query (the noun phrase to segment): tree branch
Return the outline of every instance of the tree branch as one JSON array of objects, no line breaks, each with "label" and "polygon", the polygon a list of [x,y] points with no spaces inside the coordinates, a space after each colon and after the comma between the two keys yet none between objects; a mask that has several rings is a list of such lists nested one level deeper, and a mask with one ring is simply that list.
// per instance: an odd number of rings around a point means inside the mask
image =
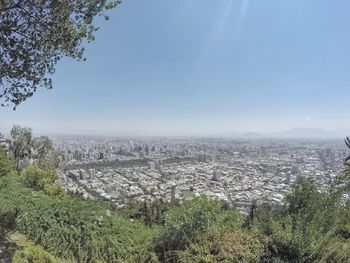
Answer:
[{"label": "tree branch", "polygon": [[18,3],[14,3],[11,1],[10,0],[11,4],[11,5],[6,7],[2,7],[0,8],[0,12],[5,12],[12,9],[19,8],[21,3],[21,1],[16,2]]}]

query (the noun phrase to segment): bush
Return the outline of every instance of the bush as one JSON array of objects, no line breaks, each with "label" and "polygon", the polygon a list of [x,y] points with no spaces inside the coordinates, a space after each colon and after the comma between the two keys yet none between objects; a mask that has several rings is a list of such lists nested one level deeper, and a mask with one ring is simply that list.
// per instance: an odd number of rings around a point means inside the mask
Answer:
[{"label": "bush", "polygon": [[[331,262],[330,257],[335,254],[339,255],[338,251],[341,243],[338,235],[341,216],[345,212],[344,208],[340,206],[336,198],[328,193],[319,193],[310,181],[300,180],[293,188],[293,192],[285,198],[286,202],[283,208],[277,209],[266,214],[256,222],[255,226],[266,238],[266,246],[268,252],[264,260],[266,262]],[[344,262],[348,262],[350,258],[345,258]]]},{"label": "bush", "polygon": [[27,209],[18,215],[16,222],[18,230],[36,243],[42,244],[48,251],[63,258],[69,259],[78,262],[95,262],[99,259],[105,262],[155,262],[152,243],[154,235],[153,231],[136,222],[131,222],[123,219],[112,212],[107,211],[94,202],[82,201],[71,199],[61,199],[50,197],[39,197],[34,202],[29,204]]},{"label": "bush", "polygon": [[49,184],[45,184],[43,189],[46,194],[50,196],[56,196],[65,197],[66,195],[66,194],[63,188],[60,186],[54,183],[50,184],[49,182]]},{"label": "bush", "polygon": [[6,150],[4,147],[0,146],[0,178],[9,174],[15,171],[15,166],[14,162],[10,156],[8,155]]},{"label": "bush", "polygon": [[[97,203],[69,198],[50,197],[39,192],[31,192],[22,187],[21,194],[14,195],[10,198],[4,198],[0,192],[0,197],[3,203],[9,202],[9,207],[14,208],[13,204],[21,204],[17,207],[16,220],[16,228],[30,239],[39,244],[43,245],[46,250],[60,257],[79,262],[95,262],[100,259],[106,262],[152,262],[156,261],[153,251],[152,240],[153,242],[154,232],[140,224],[123,219],[114,213],[110,213]],[[23,204],[14,198],[24,198]]]},{"label": "bush", "polygon": [[57,176],[55,172],[55,171],[48,170],[44,170],[38,167],[33,165],[29,165],[22,171],[21,176],[25,185],[26,186],[32,188],[37,191],[43,191],[47,194],[51,196],[59,196],[64,197],[65,195],[64,189],[60,186],[55,183]]},{"label": "bush", "polygon": [[46,195],[42,192],[38,192],[24,186],[19,177],[10,177],[6,188],[0,189],[0,221],[6,223],[9,228],[17,230],[36,243],[41,245],[50,253],[61,258],[77,262],[96,262],[100,260],[104,262],[157,262],[153,249],[153,241],[155,232],[139,223],[124,219],[113,212],[109,212],[99,202],[85,201],[74,198],[64,198]]},{"label": "bush", "polygon": [[35,245],[31,245],[24,250],[22,250],[16,251],[16,252],[12,260],[13,263],[42,263],[59,263],[59,261],[53,257],[50,253],[46,252],[41,246]]},{"label": "bush", "polygon": [[49,171],[43,170],[37,167],[38,166],[29,165],[22,171],[21,175],[26,186],[38,191],[39,190],[43,190],[46,184],[54,184],[57,177],[55,173],[51,171]]},{"label": "bush", "polygon": [[196,239],[198,235],[215,225],[219,219],[221,208],[221,203],[216,200],[212,200],[205,197],[200,197],[195,199],[191,202],[187,203],[180,207],[171,209],[165,214],[165,224],[163,236],[161,237],[161,241],[167,248],[167,250],[177,250],[184,249],[188,244]]},{"label": "bush", "polygon": [[219,225],[228,229],[229,230],[233,231],[237,231],[241,229],[244,223],[245,218],[243,214],[237,210],[236,209],[232,209],[232,210],[225,211],[221,213],[220,218]]},{"label": "bush", "polygon": [[191,243],[185,250],[178,253],[179,261],[184,263],[188,263],[192,262],[196,263],[214,263],[218,262],[227,263],[237,263],[260,262],[260,258],[264,252],[264,247],[257,237],[251,235],[246,232],[240,231],[234,232],[224,228],[214,229],[206,233],[204,233],[199,237],[197,242]]}]

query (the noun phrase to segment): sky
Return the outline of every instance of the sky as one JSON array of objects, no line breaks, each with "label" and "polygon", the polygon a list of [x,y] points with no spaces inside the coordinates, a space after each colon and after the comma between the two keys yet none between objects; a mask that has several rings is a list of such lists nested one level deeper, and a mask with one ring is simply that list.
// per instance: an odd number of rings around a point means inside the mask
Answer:
[{"label": "sky", "polygon": [[117,8],[109,12],[110,21],[96,20],[100,28],[93,43],[85,45],[87,61],[79,62],[69,59],[61,60],[53,77],[54,90],[39,89],[37,93],[14,111],[10,108],[0,108],[0,131],[6,132],[15,124],[32,127],[35,132],[61,134],[158,135],[216,135],[248,131],[261,133],[285,130],[296,127],[333,129],[350,129],[348,118],[350,113],[350,1],[346,0],[263,0],[146,0],[125,0]]}]

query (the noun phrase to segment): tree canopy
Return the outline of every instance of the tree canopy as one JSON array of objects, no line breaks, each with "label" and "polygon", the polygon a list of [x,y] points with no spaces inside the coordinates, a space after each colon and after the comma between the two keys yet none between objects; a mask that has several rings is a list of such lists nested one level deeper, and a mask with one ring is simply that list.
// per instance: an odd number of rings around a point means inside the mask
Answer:
[{"label": "tree canopy", "polygon": [[33,144],[32,137],[32,130],[29,128],[21,127],[15,124],[11,130],[10,150],[16,162],[16,166],[18,170],[19,170],[24,167],[25,164],[31,159],[32,155],[32,148]]},{"label": "tree canopy", "polygon": [[0,177],[5,176],[9,174],[13,171],[15,166],[9,155],[7,153],[4,147],[0,146]]},{"label": "tree canopy", "polygon": [[65,56],[80,60],[83,59],[84,46],[82,45],[84,41],[90,42],[94,40],[94,33],[98,28],[93,23],[93,18],[97,16],[102,16],[106,19],[109,19],[105,14],[105,10],[113,8],[121,2],[120,0],[66,0],[62,1],[54,0],[37,0],[33,1],[17,0],[0,0],[0,102],[2,106],[14,105],[14,108],[29,97],[31,97],[39,87],[45,87],[49,89],[53,87],[52,80],[50,76],[54,73],[56,64],[61,58]]}]

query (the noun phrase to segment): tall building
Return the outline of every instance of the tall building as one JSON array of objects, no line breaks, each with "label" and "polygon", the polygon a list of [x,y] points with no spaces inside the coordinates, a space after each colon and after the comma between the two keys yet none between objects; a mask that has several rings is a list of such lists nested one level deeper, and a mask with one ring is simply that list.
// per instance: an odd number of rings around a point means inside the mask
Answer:
[{"label": "tall building", "polygon": [[95,169],[89,169],[89,174],[91,179],[95,179]]},{"label": "tall building", "polygon": [[129,141],[129,147],[130,151],[133,151],[135,148],[134,142],[133,141]]},{"label": "tall building", "polygon": [[82,180],[86,180],[88,178],[88,174],[87,173],[84,169],[80,169],[79,172],[81,181]]},{"label": "tall building", "polygon": [[156,166],[155,162],[149,162],[150,168],[152,170],[156,170]]},{"label": "tall building", "polygon": [[291,172],[287,172],[286,174],[286,178],[285,182],[286,184],[290,184],[291,178]]}]

